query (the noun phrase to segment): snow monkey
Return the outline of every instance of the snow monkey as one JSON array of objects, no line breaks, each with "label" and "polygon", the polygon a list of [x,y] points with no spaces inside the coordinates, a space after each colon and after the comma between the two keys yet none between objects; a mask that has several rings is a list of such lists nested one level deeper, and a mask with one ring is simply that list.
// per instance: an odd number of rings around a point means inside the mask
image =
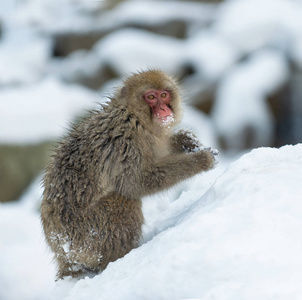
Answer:
[{"label": "snow monkey", "polygon": [[104,270],[108,264],[122,257],[132,249],[139,246],[143,221],[141,198],[168,188],[202,171],[210,170],[215,164],[214,157],[217,153],[209,148],[202,148],[192,133],[182,130],[173,134],[173,128],[181,119],[181,101],[176,81],[161,71],[150,70],[128,77],[112,99],[98,111],[93,111],[79,124],[73,126],[66,137],[59,144],[45,173],[43,182],[44,192],[41,207],[42,223],[47,242],[54,253],[58,266],[58,278],[81,275],[90,272],[98,272]]}]

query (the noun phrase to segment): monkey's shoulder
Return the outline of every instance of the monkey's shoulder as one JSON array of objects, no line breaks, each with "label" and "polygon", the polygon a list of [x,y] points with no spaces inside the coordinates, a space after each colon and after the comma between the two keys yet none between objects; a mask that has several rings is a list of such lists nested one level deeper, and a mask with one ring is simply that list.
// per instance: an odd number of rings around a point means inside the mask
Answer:
[{"label": "monkey's shoulder", "polygon": [[167,150],[166,144],[141,124],[135,116],[125,109],[107,108],[109,109],[98,111],[93,111],[90,116],[83,120],[83,122],[74,126],[66,137],[62,140],[55,153],[55,160],[56,170],[60,169],[61,174],[66,170],[68,174],[71,172],[76,175],[78,170],[83,171],[96,168],[104,170],[109,169],[115,165],[117,167],[121,164],[129,167],[133,164],[137,165],[147,158],[151,159],[155,156],[166,154]]}]

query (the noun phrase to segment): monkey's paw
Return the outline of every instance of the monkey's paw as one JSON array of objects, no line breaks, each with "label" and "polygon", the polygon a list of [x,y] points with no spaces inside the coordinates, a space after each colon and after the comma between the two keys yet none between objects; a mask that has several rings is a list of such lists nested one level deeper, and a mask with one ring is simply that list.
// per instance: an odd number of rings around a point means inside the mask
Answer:
[{"label": "monkey's paw", "polygon": [[187,153],[196,152],[200,151],[200,148],[201,144],[198,140],[194,133],[190,132],[192,131],[185,130],[181,130],[175,135],[174,136],[174,142],[176,146],[176,148],[178,148]]}]

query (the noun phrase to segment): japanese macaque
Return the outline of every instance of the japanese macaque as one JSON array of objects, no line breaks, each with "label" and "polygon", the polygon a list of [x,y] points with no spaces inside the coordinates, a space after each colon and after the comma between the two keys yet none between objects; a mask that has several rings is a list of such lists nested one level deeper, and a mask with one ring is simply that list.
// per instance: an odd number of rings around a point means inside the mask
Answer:
[{"label": "japanese macaque", "polygon": [[181,101],[177,84],[173,79],[161,71],[149,70],[129,77],[108,104],[98,111],[94,111],[79,124],[74,126],[58,146],[51,162],[46,170],[44,180],[44,191],[41,209],[42,223],[47,242],[54,253],[58,266],[58,278],[71,275],[76,276],[90,272],[98,272],[104,270],[108,264],[127,254],[132,249],[139,246],[143,221],[141,197],[167,189],[179,182],[195,175],[200,172],[209,170],[214,167],[216,151],[202,147],[191,132],[185,131],[173,132],[173,127],[181,121]]}]

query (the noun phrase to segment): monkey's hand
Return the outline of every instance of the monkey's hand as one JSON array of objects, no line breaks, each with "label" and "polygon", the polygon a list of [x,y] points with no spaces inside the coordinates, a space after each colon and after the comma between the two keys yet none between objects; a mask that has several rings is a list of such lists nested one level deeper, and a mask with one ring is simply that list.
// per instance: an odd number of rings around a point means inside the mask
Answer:
[{"label": "monkey's hand", "polygon": [[218,161],[216,157],[219,155],[219,151],[216,149],[214,149],[210,147],[203,147],[202,145],[201,150],[202,151],[207,152],[211,154],[213,161],[213,167],[215,167],[218,163]]},{"label": "monkey's hand", "polygon": [[208,167],[206,167],[206,169],[210,169],[214,167],[218,162],[216,158],[216,157],[219,153],[219,151],[210,147],[206,147],[201,144],[198,140],[196,136],[190,131],[185,130],[181,130],[175,134],[172,138],[172,144],[175,151],[179,153],[199,153],[208,157],[209,162],[208,163]]},{"label": "monkey's hand", "polygon": [[187,153],[196,152],[200,151],[202,146],[195,135],[190,131],[185,130],[181,130],[175,134],[172,138],[172,143],[173,147],[176,152],[185,152]]},{"label": "monkey's hand", "polygon": [[202,170],[206,171],[211,169],[215,167],[216,166],[218,162],[216,158],[216,157],[219,153],[220,152],[216,149],[212,149],[211,147],[205,147],[201,146],[199,151],[193,154],[194,155],[198,155],[199,159],[199,162],[202,162],[203,166]]}]

